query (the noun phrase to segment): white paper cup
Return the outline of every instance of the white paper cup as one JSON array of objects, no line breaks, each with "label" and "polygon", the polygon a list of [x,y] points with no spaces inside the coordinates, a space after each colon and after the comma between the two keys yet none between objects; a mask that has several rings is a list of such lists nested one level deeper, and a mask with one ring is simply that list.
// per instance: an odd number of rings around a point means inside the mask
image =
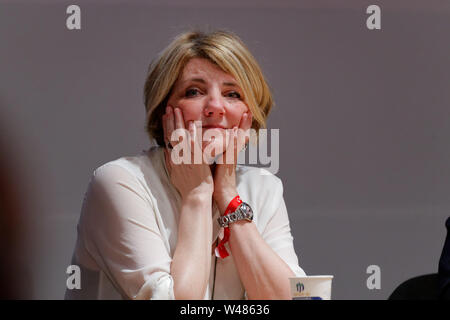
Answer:
[{"label": "white paper cup", "polygon": [[290,280],[291,294],[293,300],[331,300],[332,275],[320,275],[316,276],[294,277],[288,279]]}]

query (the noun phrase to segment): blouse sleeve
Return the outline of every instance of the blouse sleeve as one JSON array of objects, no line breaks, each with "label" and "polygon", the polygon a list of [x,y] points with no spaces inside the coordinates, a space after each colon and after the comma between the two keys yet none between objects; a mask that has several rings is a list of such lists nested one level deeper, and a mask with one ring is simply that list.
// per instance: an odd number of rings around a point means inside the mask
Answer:
[{"label": "blouse sleeve", "polygon": [[126,169],[114,164],[102,166],[95,171],[89,185],[84,202],[79,227],[79,232],[86,248],[98,265],[111,281],[123,298],[134,299],[174,299],[173,286],[173,280],[170,274],[171,258],[162,238],[155,217],[155,211],[151,202],[138,180]]},{"label": "blouse sleeve", "polygon": [[290,227],[288,215],[283,195],[283,186],[281,180],[277,179],[277,187],[276,187],[271,201],[278,201],[278,207],[273,215],[269,220],[262,234],[263,238],[266,242],[285,262],[295,274],[297,276],[307,276],[303,270],[299,265],[297,256],[294,249],[293,242],[293,238]]}]

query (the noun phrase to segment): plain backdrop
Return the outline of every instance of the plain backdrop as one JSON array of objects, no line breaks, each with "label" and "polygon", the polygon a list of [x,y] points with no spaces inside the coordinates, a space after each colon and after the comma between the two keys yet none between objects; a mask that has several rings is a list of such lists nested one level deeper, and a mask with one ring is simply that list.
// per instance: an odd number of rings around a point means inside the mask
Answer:
[{"label": "plain backdrop", "polygon": [[[27,204],[30,232],[24,236],[30,242],[25,253],[31,256],[29,289],[34,299],[63,299],[67,273],[76,238],[76,227],[85,191],[93,170],[104,163],[126,155],[134,155],[149,147],[144,125],[143,87],[149,62],[179,33],[194,26],[206,30],[222,28],[238,33],[260,63],[273,92],[276,104],[269,118],[268,128],[280,128],[280,170],[276,175],[282,179],[295,247],[301,267],[310,275],[330,274],[335,275],[332,296],[336,299],[386,299],[400,282],[415,276],[436,272],[445,236],[444,221],[450,214],[450,44],[450,2],[446,1],[306,1],[178,1],[0,1],[0,97],[2,133],[12,152],[0,155],[14,160],[17,178],[23,184],[23,202]],[[368,30],[366,9],[372,3],[381,7],[381,30]],[[81,30],[68,30],[66,8],[77,3],[81,9]],[[381,289],[369,290],[367,266],[378,265],[381,271]]]}]

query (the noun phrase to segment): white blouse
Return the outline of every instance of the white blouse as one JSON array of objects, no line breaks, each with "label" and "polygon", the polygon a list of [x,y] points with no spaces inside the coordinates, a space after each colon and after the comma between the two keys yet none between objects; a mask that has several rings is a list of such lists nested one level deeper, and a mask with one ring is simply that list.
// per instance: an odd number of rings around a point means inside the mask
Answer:
[{"label": "white blouse", "polygon": [[[174,299],[173,282],[170,272],[171,261],[176,247],[181,200],[180,195],[171,182],[165,165],[163,147],[155,146],[137,156],[123,157],[105,164],[96,169],[91,178],[84,200],[77,228],[78,236],[71,263],[80,267],[81,289],[66,289],[65,299]],[[238,164],[236,171],[237,190],[241,199],[252,207],[254,214],[253,222],[266,242],[286,263],[297,276],[304,276],[305,272],[299,266],[297,256],[294,250],[287,212],[283,196],[283,186],[281,180],[267,170]],[[230,256],[224,259],[216,258],[213,251],[209,284],[205,293],[204,299],[246,299],[246,293],[234,263],[231,251],[226,243]],[[212,200],[213,241],[214,245],[221,229],[218,224],[219,212],[216,203]]]}]

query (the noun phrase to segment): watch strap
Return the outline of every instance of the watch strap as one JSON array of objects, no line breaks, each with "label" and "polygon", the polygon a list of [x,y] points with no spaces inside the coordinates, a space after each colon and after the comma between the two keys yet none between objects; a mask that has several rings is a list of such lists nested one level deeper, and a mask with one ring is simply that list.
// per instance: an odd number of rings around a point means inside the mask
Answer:
[{"label": "watch strap", "polygon": [[[229,240],[230,231],[228,226],[227,226],[225,227],[224,228],[224,236],[216,248],[215,251],[216,256],[221,258],[223,259],[230,255],[225,247],[225,243]],[[226,216],[231,213],[236,211],[237,208],[242,204],[242,200],[240,198],[238,194],[236,197],[231,200],[224,214],[224,216]]]}]

